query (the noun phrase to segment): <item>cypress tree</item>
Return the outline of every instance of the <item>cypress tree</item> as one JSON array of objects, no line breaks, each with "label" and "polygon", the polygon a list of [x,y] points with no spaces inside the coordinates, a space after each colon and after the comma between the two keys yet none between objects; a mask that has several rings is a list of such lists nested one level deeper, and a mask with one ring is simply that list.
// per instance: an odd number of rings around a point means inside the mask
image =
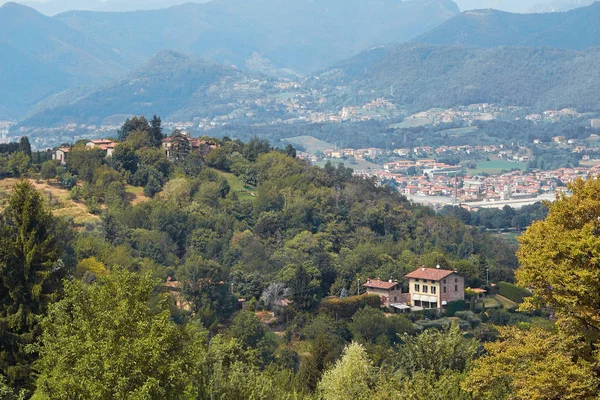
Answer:
[{"label": "cypress tree", "polygon": [[64,273],[60,259],[60,248],[57,237],[55,220],[43,205],[42,197],[28,181],[21,181],[14,186],[7,208],[0,215],[0,374],[4,375],[11,386],[18,389],[31,387],[33,380],[30,373],[31,365],[37,358],[37,353],[28,350],[29,345],[34,344],[41,333],[39,322],[40,318],[45,315],[49,304],[57,299]]}]

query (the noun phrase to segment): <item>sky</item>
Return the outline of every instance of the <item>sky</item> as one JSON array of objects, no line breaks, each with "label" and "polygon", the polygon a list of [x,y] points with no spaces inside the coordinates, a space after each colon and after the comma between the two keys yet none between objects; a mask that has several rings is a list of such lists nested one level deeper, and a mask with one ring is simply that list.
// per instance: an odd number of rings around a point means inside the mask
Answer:
[{"label": "sky", "polygon": [[[200,3],[210,1],[208,0],[25,0],[17,2],[30,6],[47,15],[52,15],[71,10],[116,11],[129,11],[143,9],[158,9],[190,2]],[[549,11],[570,9],[579,6],[591,4],[594,0],[455,0],[462,11],[474,9],[488,8],[492,8],[504,11],[523,13],[534,11]],[[7,2],[4,0],[0,0],[0,5]]]}]

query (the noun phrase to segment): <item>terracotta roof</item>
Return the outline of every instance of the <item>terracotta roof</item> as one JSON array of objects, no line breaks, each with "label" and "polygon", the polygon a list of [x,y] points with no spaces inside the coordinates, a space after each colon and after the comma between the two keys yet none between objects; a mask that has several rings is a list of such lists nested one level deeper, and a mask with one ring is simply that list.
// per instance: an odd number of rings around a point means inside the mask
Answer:
[{"label": "terracotta roof", "polygon": [[388,282],[390,281],[372,280],[368,280],[365,284],[361,285],[364,287],[371,288],[375,288],[388,290],[392,288],[397,285],[399,285],[397,281]]},{"label": "terracotta roof", "polygon": [[422,267],[410,273],[405,276],[407,278],[422,279],[429,280],[438,281],[456,272],[452,270],[446,270],[430,268],[426,268]]}]

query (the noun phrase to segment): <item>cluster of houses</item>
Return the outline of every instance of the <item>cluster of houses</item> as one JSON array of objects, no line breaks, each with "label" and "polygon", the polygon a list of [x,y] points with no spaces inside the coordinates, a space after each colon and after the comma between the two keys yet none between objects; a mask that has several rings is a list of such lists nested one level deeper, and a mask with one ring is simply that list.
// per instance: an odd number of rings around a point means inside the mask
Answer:
[{"label": "cluster of houses", "polygon": [[[205,155],[212,149],[216,148],[217,144],[198,138],[192,138],[186,133],[181,136],[182,139],[188,142],[190,151],[198,152]],[[100,149],[105,153],[105,157],[108,158],[112,156],[115,148],[118,144],[118,142],[108,139],[98,139],[86,141],[86,148],[91,149]],[[68,157],[71,147],[62,146],[60,148],[53,150],[52,159],[58,161],[63,165],[66,165]],[[167,158],[172,158],[173,154],[173,146],[176,141],[181,139],[172,136],[162,139],[161,147],[165,152]]]},{"label": "cluster of houses", "polygon": [[404,276],[408,281],[408,293],[403,293],[401,284],[397,281],[383,281],[379,279],[368,280],[363,286],[368,294],[374,294],[380,296],[382,306],[402,312],[419,311],[427,309],[443,309],[448,303],[465,299],[465,288],[464,277],[458,275],[456,271],[437,268],[427,268],[423,266]]}]

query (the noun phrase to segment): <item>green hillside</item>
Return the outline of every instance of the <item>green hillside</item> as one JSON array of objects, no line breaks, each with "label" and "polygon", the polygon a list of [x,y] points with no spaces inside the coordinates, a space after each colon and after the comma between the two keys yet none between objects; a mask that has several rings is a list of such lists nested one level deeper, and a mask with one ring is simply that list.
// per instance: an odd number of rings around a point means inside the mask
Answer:
[{"label": "green hillside", "polygon": [[600,45],[600,28],[598,22],[600,18],[600,3],[597,2],[587,7],[582,7],[566,12],[523,14],[510,13],[494,10],[480,10],[468,11],[454,17],[428,32],[418,37],[413,41],[432,44],[453,45],[457,44],[482,47],[513,46],[546,47],[576,49],[584,49]]}]

